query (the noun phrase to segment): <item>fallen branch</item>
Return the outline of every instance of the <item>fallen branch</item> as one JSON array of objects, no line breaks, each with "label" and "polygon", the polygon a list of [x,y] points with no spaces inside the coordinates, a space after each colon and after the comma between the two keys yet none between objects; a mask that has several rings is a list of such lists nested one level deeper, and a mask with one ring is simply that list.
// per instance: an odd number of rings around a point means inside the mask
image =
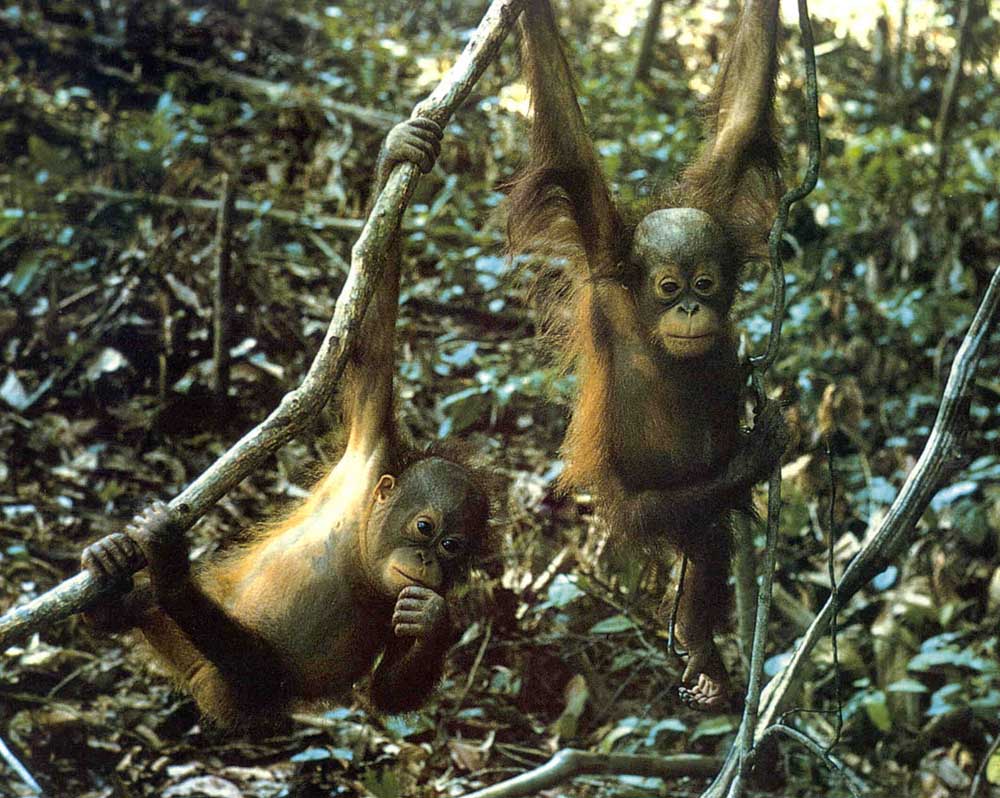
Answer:
[{"label": "fallen branch", "polygon": [[380,130],[388,130],[403,120],[402,116],[390,112],[335,100],[322,93],[322,89],[313,86],[271,81],[221,68],[207,65],[203,62],[160,52],[160,56],[167,62],[194,72],[203,77],[206,83],[221,86],[234,93],[258,97],[276,105],[299,107],[314,104],[325,110],[347,117],[363,125]]},{"label": "fallen branch", "polygon": [[222,179],[222,193],[217,221],[215,248],[215,268],[213,290],[213,330],[212,391],[217,399],[223,399],[229,391],[230,363],[229,354],[231,319],[231,277],[233,210],[235,202],[235,178],[225,173]]},{"label": "fallen branch", "polygon": [[[169,504],[180,534],[189,528],[228,491],[257,468],[282,445],[308,425],[330,398],[339,380],[366,309],[382,271],[386,244],[398,227],[419,175],[419,167],[407,162],[396,166],[376,201],[352,252],[351,266],[323,342],[300,386],[283,398],[278,407],[263,422],[248,433]],[[520,12],[522,0],[494,0],[455,64],[428,98],[418,104],[411,115],[429,117],[444,127],[498,51]],[[88,607],[99,595],[98,583],[85,570],[37,599],[10,610],[0,618],[0,649],[19,637]]]},{"label": "fallen branch", "polygon": [[[302,226],[315,230],[330,230],[352,232],[359,232],[365,227],[365,221],[361,219],[339,217],[326,214],[275,208],[267,204],[237,198],[234,207],[235,212],[239,214],[272,219],[291,225]],[[98,197],[105,200],[110,204],[120,204],[131,203],[156,207],[218,213],[220,208],[219,199],[173,197],[169,195],[153,193],[124,191],[96,186],[89,186],[64,192],[66,196],[77,196],[86,195]]]},{"label": "fallen branch", "polygon": [[4,761],[21,781],[31,790],[38,795],[42,795],[42,790],[40,786],[30,773],[11,751],[2,738],[0,738],[0,760]]},{"label": "fallen branch", "polygon": [[568,748],[557,752],[546,764],[515,777],[465,795],[464,798],[513,798],[532,795],[578,776],[587,775],[610,776],[630,775],[671,779],[686,777],[704,778],[715,775],[722,761],[714,757],[687,754],[663,756],[620,754],[601,754]]},{"label": "fallen branch", "polygon": [[[303,227],[311,232],[322,231],[358,233],[364,228],[365,220],[357,218],[341,217],[328,214],[277,208],[267,204],[244,199],[237,199],[234,208],[234,214],[276,221],[292,226]],[[60,197],[95,197],[105,200],[109,204],[134,204],[153,207],[219,214],[220,204],[219,199],[178,197],[156,193],[125,191],[97,186],[85,186],[61,192]],[[478,234],[442,222],[429,226],[420,226],[410,223],[401,225],[404,231],[420,230],[431,231],[436,240],[455,240],[465,242],[478,239]],[[56,221],[54,217],[50,218],[32,217],[33,221]]]}]

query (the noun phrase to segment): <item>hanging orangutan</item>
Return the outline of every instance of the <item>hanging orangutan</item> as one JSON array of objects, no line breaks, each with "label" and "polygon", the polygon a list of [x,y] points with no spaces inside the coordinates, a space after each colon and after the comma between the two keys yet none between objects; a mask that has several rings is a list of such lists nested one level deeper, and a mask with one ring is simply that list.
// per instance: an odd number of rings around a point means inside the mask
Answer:
[{"label": "hanging orangutan", "polygon": [[730,313],[742,265],[767,253],[767,235],[782,191],[773,107],[778,11],[778,0],[746,0],[708,104],[708,137],[695,161],[655,205],[630,219],[613,201],[586,129],[548,0],[528,0],[522,18],[523,66],[533,106],[529,161],[509,183],[508,238],[512,255],[533,255],[546,261],[545,322],[578,379],[578,392],[564,445],[563,488],[590,491],[597,511],[617,542],[659,554],[666,544],[683,552],[688,562],[679,600],[676,634],[689,656],[679,693],[685,703],[702,710],[719,711],[729,706],[729,679],[712,635],[727,613],[730,542],[728,523],[732,511],[749,510],[752,486],[770,475],[787,445],[787,433],[779,408],[769,401],[759,408],[751,433],[741,430],[741,396],[747,372],[738,359]]},{"label": "hanging orangutan", "polygon": [[[203,712],[224,726],[266,724],[287,712],[296,702],[347,698],[355,682],[367,678],[368,701],[377,710],[392,713],[419,708],[436,685],[453,636],[448,614],[448,591],[490,552],[489,500],[483,479],[460,459],[446,453],[419,452],[402,438],[393,411],[394,335],[399,292],[400,246],[398,230],[342,380],[341,402],[348,443],[338,462],[288,518],[261,531],[248,543],[191,572],[185,538],[171,530],[171,511],[160,503],[136,518],[126,531],[106,537],[84,550],[81,563],[101,582],[120,587],[89,617],[107,631],[140,630],[170,674],[194,697]],[[398,125],[388,136],[378,164],[374,197],[397,162],[410,160],[427,173],[438,155],[442,129],[428,118],[416,118]],[[132,589],[129,575],[146,562],[149,580]]]}]

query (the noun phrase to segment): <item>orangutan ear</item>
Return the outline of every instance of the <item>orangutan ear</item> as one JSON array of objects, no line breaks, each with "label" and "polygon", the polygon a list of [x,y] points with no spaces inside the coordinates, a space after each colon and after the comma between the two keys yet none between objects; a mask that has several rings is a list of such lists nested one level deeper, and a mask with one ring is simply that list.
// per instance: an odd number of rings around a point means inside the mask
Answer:
[{"label": "orangutan ear", "polygon": [[390,494],[396,485],[396,479],[392,475],[384,474],[380,478],[374,489],[373,494],[374,500],[378,503],[382,503],[388,500]]}]

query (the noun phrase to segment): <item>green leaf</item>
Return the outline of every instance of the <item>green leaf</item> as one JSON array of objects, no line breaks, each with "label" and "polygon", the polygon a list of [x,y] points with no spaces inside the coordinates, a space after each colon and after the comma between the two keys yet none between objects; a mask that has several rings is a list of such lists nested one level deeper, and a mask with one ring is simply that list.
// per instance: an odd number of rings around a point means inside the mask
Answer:
[{"label": "green leaf", "polygon": [[440,358],[445,362],[459,368],[465,367],[471,363],[478,349],[478,344],[475,342],[468,342],[450,354],[442,353]]},{"label": "green leaf", "polygon": [[489,398],[486,394],[487,390],[480,386],[475,386],[450,395],[439,403],[439,409],[445,413],[446,418],[439,428],[438,436],[442,438],[448,435],[459,433],[476,423],[488,413],[490,405]]},{"label": "green leaf", "polygon": [[678,718],[668,718],[658,722],[651,727],[647,735],[645,742],[646,746],[651,747],[656,744],[657,735],[661,732],[669,732],[682,733],[686,732],[688,727],[683,721]]},{"label": "green leaf", "polygon": [[386,768],[375,771],[371,769],[365,773],[362,781],[366,790],[377,798],[402,798],[403,793],[399,781],[399,777],[393,769]]},{"label": "green leaf", "polygon": [[398,738],[405,739],[433,729],[434,725],[427,717],[422,714],[410,714],[405,716],[396,716],[385,718],[384,723],[386,729]]},{"label": "green leaf", "polygon": [[996,785],[1000,785],[1000,751],[993,754],[988,761],[986,769],[986,778],[988,783]]},{"label": "green leaf", "polygon": [[735,731],[736,727],[734,721],[726,717],[715,717],[701,721],[695,729],[691,736],[691,743],[702,737],[706,737],[721,736]]},{"label": "green leaf", "polygon": [[308,762],[325,760],[331,758],[332,754],[327,748],[308,748],[291,757],[291,762]]},{"label": "green leaf", "polygon": [[592,626],[589,631],[592,634],[612,634],[630,630],[634,628],[633,622],[624,615],[615,615],[601,621]]},{"label": "green leaf", "polygon": [[886,688],[888,692],[895,693],[906,693],[910,694],[921,693],[925,693],[929,692],[928,688],[920,682],[913,679],[905,678],[892,683]]},{"label": "green leaf", "polygon": [[644,657],[635,651],[627,650],[621,652],[614,657],[610,666],[609,671],[614,673],[634,666],[642,660]]},{"label": "green leaf", "polygon": [[562,608],[581,596],[585,595],[583,590],[580,589],[572,578],[563,574],[558,574],[548,589],[548,601],[553,607]]},{"label": "green leaf", "polygon": [[589,690],[585,678],[579,674],[575,674],[566,685],[564,692],[566,699],[566,707],[553,727],[553,732],[561,738],[575,737],[578,731],[579,721],[582,716],[589,698]]},{"label": "green leaf", "polygon": [[41,271],[43,260],[40,256],[36,255],[26,258],[20,262],[14,272],[13,277],[9,285],[10,291],[16,296],[21,297],[29,294]]},{"label": "green leaf", "polygon": [[1000,670],[1000,664],[988,658],[977,656],[967,649],[956,650],[952,648],[947,648],[922,652],[913,657],[908,664],[908,669],[916,671],[929,671],[941,666],[963,667],[975,671],[985,673],[992,673]]},{"label": "green leaf", "polygon": [[864,699],[864,707],[869,718],[875,727],[884,733],[888,733],[892,728],[892,723],[891,714],[887,703],[885,694],[881,691],[877,691]]}]

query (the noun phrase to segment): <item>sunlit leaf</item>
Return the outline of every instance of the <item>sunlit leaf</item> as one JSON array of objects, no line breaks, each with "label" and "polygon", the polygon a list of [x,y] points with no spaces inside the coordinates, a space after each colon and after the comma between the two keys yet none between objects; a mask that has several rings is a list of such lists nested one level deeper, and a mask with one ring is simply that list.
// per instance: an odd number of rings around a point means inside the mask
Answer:
[{"label": "sunlit leaf", "polygon": [[864,701],[864,707],[869,718],[876,727],[884,733],[888,733],[892,727],[892,720],[885,694],[881,691],[868,695]]},{"label": "sunlit leaf", "polygon": [[630,630],[634,628],[634,624],[630,619],[623,615],[616,615],[605,619],[593,625],[589,631],[592,634],[611,634],[618,633]]},{"label": "sunlit leaf", "polygon": [[986,772],[986,779],[991,784],[1000,785],[1000,751],[993,753],[987,763]]},{"label": "sunlit leaf", "polygon": [[720,716],[706,719],[700,722],[692,734],[690,740],[693,742],[702,737],[710,737],[728,734],[736,730],[736,723],[729,717]]}]

